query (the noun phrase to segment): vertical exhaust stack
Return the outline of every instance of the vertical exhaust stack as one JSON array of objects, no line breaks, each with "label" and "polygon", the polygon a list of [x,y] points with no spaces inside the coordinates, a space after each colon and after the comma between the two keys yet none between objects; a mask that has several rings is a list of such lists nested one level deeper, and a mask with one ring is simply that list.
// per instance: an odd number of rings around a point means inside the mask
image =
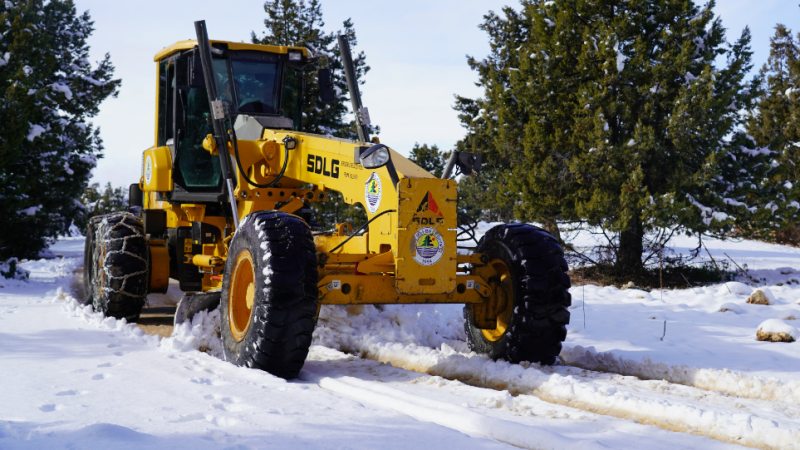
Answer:
[{"label": "vertical exhaust stack", "polygon": [[363,142],[370,142],[368,126],[370,122],[367,108],[362,105],[360,94],[357,83],[355,69],[352,59],[349,43],[345,35],[338,35],[338,42],[349,92],[351,97],[352,107],[355,118],[359,139]]},{"label": "vertical exhaust stack", "polygon": [[225,113],[218,91],[213,71],[211,48],[205,21],[195,21],[198,46],[207,93],[212,116],[215,143],[218,150],[221,170],[225,179],[229,198],[231,205],[231,211],[234,222],[234,227],[238,227],[239,222],[236,198],[234,194],[233,177],[231,170],[224,123]]}]

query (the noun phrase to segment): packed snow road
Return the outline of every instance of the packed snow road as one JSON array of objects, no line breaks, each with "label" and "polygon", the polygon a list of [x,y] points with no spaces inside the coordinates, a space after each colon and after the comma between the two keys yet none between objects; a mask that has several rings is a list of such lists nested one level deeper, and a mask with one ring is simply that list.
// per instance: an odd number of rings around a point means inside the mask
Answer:
[{"label": "packed snow road", "polygon": [[[26,263],[32,279],[27,283],[8,282],[0,292],[0,377],[0,448],[265,448],[269,447],[354,448],[558,448],[670,449],[679,448],[800,448],[800,354],[798,344],[755,342],[756,327],[766,318],[790,315],[800,290],[791,285],[772,286],[774,305],[744,304],[749,289],[738,285],[711,287],[661,293],[591,287],[573,289],[573,319],[561,366],[515,365],[487,360],[469,352],[464,339],[460,306],[324,307],[309,357],[299,380],[287,382],[266,373],[235,367],[219,359],[218,314],[203,314],[177,328],[170,339],[147,335],[138,328],[94,313],[75,302],[68,290],[70,274],[81,263],[77,242],[71,250],[62,242],[63,259]],[[717,312],[725,303],[737,304],[740,312]],[[661,341],[663,320],[667,320],[667,336]],[[583,329],[582,310],[586,309],[587,327]],[[772,271],[770,277],[792,276]]]}]

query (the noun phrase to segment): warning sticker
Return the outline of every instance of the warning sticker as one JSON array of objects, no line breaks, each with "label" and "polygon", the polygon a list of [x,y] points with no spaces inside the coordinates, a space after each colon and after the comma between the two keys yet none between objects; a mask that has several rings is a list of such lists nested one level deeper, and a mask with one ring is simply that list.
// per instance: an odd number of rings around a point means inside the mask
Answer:
[{"label": "warning sticker", "polygon": [[382,189],[380,179],[376,172],[373,172],[365,184],[365,200],[366,206],[369,212],[374,214],[378,209],[380,205]]},{"label": "warning sticker", "polygon": [[415,233],[411,242],[411,250],[414,260],[420,264],[425,266],[429,266],[437,263],[443,255],[444,251],[444,241],[441,235],[435,228],[429,227],[422,227]]}]

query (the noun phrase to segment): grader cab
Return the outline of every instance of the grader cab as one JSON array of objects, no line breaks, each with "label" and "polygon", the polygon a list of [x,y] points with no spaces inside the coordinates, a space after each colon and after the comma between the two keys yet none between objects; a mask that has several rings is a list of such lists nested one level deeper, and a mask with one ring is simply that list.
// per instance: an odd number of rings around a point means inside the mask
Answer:
[{"label": "grader cab", "polygon": [[[570,283],[562,250],[554,238],[540,229],[524,224],[498,225],[487,232],[473,252],[457,251],[458,182],[448,178],[454,163],[470,169],[469,155],[454,152],[444,178],[439,180],[387,146],[369,138],[368,117],[355,82],[348,43],[342,36],[339,41],[359,136],[358,142],[303,132],[303,74],[321,62],[304,48],[209,41],[204,22],[195,22],[198,40],[177,42],[157,53],[157,96],[154,146],[144,151],[140,181],[131,186],[131,210],[93,218],[89,224],[84,273],[86,302],[108,315],[136,321],[149,293],[165,293],[170,279],[176,279],[185,294],[178,309],[178,322],[201,309],[220,307],[222,339],[226,360],[288,378],[296,377],[305,360],[321,305],[440,303],[465,304],[465,333],[472,349],[496,359],[552,363],[559,353],[569,319]],[[364,224],[338,223],[332,230],[318,230],[309,205],[327,201],[331,190],[341,193],[346,203],[362,205],[369,220]],[[334,95],[327,68],[319,69],[322,98]]]}]

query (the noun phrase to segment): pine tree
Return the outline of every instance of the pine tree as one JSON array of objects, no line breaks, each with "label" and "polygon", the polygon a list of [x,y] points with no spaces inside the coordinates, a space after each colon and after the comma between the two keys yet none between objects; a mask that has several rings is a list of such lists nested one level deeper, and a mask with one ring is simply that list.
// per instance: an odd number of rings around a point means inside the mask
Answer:
[{"label": "pine tree", "polygon": [[80,199],[81,204],[85,207],[83,218],[79,226],[80,232],[85,235],[87,228],[89,219],[95,216],[102,215],[125,210],[128,205],[127,192],[121,187],[114,188],[109,181],[101,193],[99,183],[93,183],[86,188]]},{"label": "pine tree", "polygon": [[0,130],[0,260],[10,257],[33,258],[51,241],[82,216],[84,207],[77,201],[86,186],[89,177],[103,148],[99,133],[87,120],[96,115],[100,103],[110,95],[116,95],[121,81],[112,79],[114,68],[107,54],[94,68],[88,59],[89,48],[86,42],[93,30],[89,13],[78,15],[72,0],[18,0],[0,2],[0,122],[4,124]]},{"label": "pine tree", "polygon": [[[490,35],[491,53],[484,61],[468,60],[471,67],[478,72],[486,96],[476,102],[461,98],[456,106],[466,116],[465,125],[478,122],[467,138],[486,144],[487,159],[496,158],[510,175],[511,192],[519,192],[516,212],[521,219],[538,220],[550,218],[587,223],[613,235],[614,266],[618,273],[641,273],[647,233],[661,229],[725,237],[735,229],[751,233],[771,227],[778,215],[793,213],[778,191],[761,181],[774,175],[770,149],[756,147],[739,128],[742,120],[736,111],[750,108],[754,94],[743,79],[750,68],[749,29],[732,45],[726,45],[721,20],[713,18],[713,0],[701,9],[689,0],[653,0],[559,1],[523,0],[521,13],[505,7],[504,18],[489,12],[482,27]],[[718,67],[716,58],[725,54],[727,62]]]},{"label": "pine tree", "polygon": [[797,135],[786,135],[790,133],[800,131],[789,126],[793,121],[793,113],[800,105],[800,96],[796,95],[800,90],[800,78],[798,73],[793,73],[793,67],[800,58],[800,45],[794,41],[791,31],[779,23],[775,28],[775,34],[770,40],[770,57],[759,72],[760,82],[757,102],[747,122],[746,129],[759,146],[768,146],[774,150],[781,151],[800,139]]},{"label": "pine tree", "polygon": [[436,144],[429,147],[426,143],[421,146],[415,142],[408,159],[413,162],[433,175],[438,178],[440,178],[444,170],[449,152],[447,155],[440,151]]},{"label": "pine tree", "polygon": [[[305,47],[316,57],[320,57],[320,67],[330,67],[336,98],[332,103],[321,102],[315,66],[304,74],[305,92],[303,110],[303,131],[354,140],[359,140],[354,121],[345,120],[351,105],[336,35],[341,34],[347,36],[352,51],[356,51],[357,41],[354,25],[350,19],[343,21],[343,29],[336,33],[326,33],[323,29],[324,25],[320,0],[270,0],[263,5],[268,17],[264,20],[266,30],[260,38],[252,31],[251,40],[255,44],[286,45]],[[345,203],[341,193],[329,191],[327,203],[312,203],[316,220],[323,229],[330,229],[335,223],[348,221],[358,224],[365,222],[367,217],[362,207]],[[370,69],[366,62],[365,52],[361,51],[352,56],[358,85],[364,85],[366,75]],[[380,134],[380,126],[370,125],[370,134],[375,135]]]}]

